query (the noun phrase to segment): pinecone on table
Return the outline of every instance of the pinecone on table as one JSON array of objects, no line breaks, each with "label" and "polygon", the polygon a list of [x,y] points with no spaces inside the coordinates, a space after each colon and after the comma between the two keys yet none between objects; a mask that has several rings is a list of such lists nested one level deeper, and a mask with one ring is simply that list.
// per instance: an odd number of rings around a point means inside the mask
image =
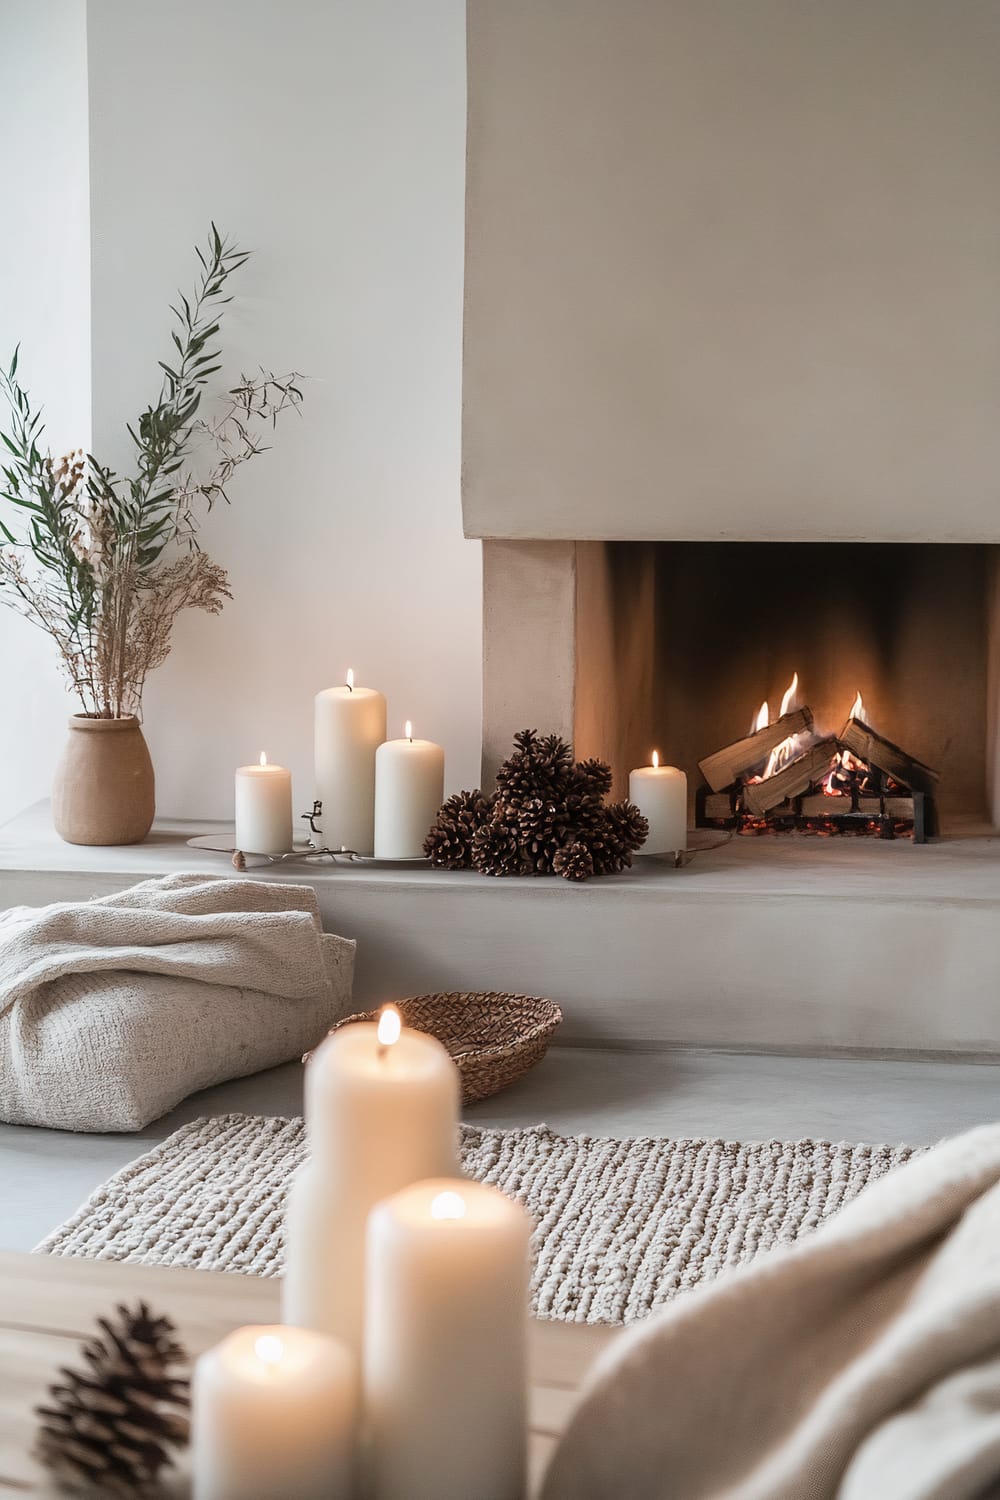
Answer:
[{"label": "pinecone on table", "polygon": [[633,853],[641,847],[648,837],[649,827],[648,821],[638,808],[628,800],[609,804],[603,809],[609,828],[609,838],[617,847],[617,852],[622,862],[619,868],[631,865]]},{"label": "pinecone on table", "polygon": [[573,765],[571,747],[556,734],[540,738],[535,730],[522,730],[514,736],[516,749],[497,771],[497,787],[503,802],[517,806],[536,797],[546,801],[557,801],[564,796],[572,775]]},{"label": "pinecone on table", "polygon": [[133,1309],[119,1305],[114,1318],[97,1320],[102,1333],[83,1344],[84,1370],[59,1369],[62,1380],[48,1389],[51,1404],[35,1409],[41,1423],[37,1444],[38,1456],[68,1490],[95,1497],[142,1496],[155,1484],[163,1467],[172,1463],[170,1449],[188,1442],[189,1379],[172,1373],[175,1366],[187,1363],[187,1354],[175,1340],[175,1328],[168,1318],[154,1316],[143,1301]]},{"label": "pinecone on table", "polygon": [[473,867],[482,874],[501,877],[522,875],[529,872],[516,827],[509,823],[494,810],[493,816],[479,828],[473,838],[472,851]]},{"label": "pinecone on table", "polygon": [[573,841],[557,851],[553,863],[554,872],[573,882],[581,882],[591,877],[595,872],[595,865],[590,849],[582,841]]},{"label": "pinecone on table", "polygon": [[523,856],[530,873],[541,875],[553,873],[555,855],[570,835],[571,822],[564,804],[533,798],[508,812],[509,819],[516,824]]},{"label": "pinecone on table", "polygon": [[472,847],[474,835],[490,815],[491,801],[478,789],[472,791],[461,791],[449,797],[442,805],[423,845],[424,853],[435,867],[450,869],[470,868],[472,864]]},{"label": "pinecone on table", "polygon": [[611,790],[613,776],[610,766],[601,760],[591,758],[577,764],[575,768],[574,783],[578,791],[599,801]]}]

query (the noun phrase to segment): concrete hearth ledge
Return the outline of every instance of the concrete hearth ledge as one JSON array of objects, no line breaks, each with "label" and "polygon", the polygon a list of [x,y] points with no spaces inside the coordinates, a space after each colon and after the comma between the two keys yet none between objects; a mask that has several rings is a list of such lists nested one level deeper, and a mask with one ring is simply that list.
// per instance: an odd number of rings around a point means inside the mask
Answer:
[{"label": "concrete hearth ledge", "polygon": [[[357,997],[360,1005],[433,989],[505,989],[552,995],[564,1008],[563,1042],[599,1046],[695,1045],[773,1051],[896,1051],[1000,1057],[1000,837],[980,835],[922,847],[896,842],[794,838],[735,839],[676,870],[656,860],[640,860],[631,872],[574,886],[557,879],[493,881],[468,872],[440,872],[418,867],[308,865],[253,875],[310,884],[317,890],[327,928],[358,939]],[[0,906],[91,898],[176,869],[230,872],[226,856],[187,848],[186,838],[213,831],[213,825],[163,822],[145,844],[112,850],[65,846],[52,831],[47,805],[39,804],[0,829]]]}]

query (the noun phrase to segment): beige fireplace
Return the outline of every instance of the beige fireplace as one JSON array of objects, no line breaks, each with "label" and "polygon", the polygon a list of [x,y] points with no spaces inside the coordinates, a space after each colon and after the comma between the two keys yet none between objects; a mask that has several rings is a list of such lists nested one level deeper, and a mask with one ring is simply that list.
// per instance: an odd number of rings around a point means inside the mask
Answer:
[{"label": "beige fireplace", "polygon": [[656,746],[698,781],[697,761],[746,731],[755,709],[797,674],[821,729],[838,730],[860,688],[874,728],[938,770],[944,833],[987,828],[998,809],[1000,446],[1000,11],[985,0],[944,8],[932,0],[850,0],[825,8],[794,0],[674,0],[470,2],[463,495],[466,533],[485,539],[484,773],[488,778],[516,729],[532,723],[573,735],[579,754],[604,754],[622,778]]}]

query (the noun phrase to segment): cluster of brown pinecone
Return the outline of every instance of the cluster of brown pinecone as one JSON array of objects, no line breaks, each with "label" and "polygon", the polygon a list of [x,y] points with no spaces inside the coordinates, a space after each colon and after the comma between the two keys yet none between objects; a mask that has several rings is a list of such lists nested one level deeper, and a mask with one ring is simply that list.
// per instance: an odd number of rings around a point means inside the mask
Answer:
[{"label": "cluster of brown pinecone", "polygon": [[613,778],[609,766],[598,760],[574,762],[570,746],[557,735],[540,736],[532,729],[515,734],[515,750],[497,773],[497,791],[487,798],[480,790],[456,793],[445,801],[425,841],[424,852],[435,866],[452,869],[473,868],[485,875],[506,876],[557,874],[573,881],[616,872],[632,864],[632,856],[648,835],[648,822],[631,802],[604,803]]}]

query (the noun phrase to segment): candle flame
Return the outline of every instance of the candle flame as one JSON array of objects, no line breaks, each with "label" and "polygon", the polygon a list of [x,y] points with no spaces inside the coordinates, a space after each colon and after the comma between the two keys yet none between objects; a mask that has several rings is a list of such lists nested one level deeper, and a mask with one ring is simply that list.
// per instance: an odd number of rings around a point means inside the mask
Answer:
[{"label": "candle flame", "polygon": [[351,692],[354,688],[355,678],[353,669],[349,668],[346,673],[346,684]]},{"label": "candle flame", "polygon": [[383,1008],[379,1018],[377,1030],[377,1040],[380,1047],[387,1047],[395,1044],[399,1039],[401,1033],[402,1025],[400,1014],[394,1006],[390,1005]]},{"label": "candle flame", "polygon": [[268,1365],[277,1365],[283,1358],[283,1344],[281,1339],[273,1335],[265,1335],[258,1338],[255,1342],[254,1348],[257,1356],[262,1362]]},{"label": "candle flame", "polygon": [[659,754],[657,750],[653,750],[651,760],[652,766],[655,770],[659,765]]},{"label": "candle flame", "polygon": [[261,751],[259,758],[259,764],[263,767],[267,765],[267,758],[265,752]]},{"label": "candle flame", "polygon": [[454,1191],[448,1190],[437,1194],[430,1204],[430,1216],[437,1221],[454,1221],[462,1219],[466,1212],[466,1205],[460,1194]]},{"label": "candle flame", "polygon": [[404,737],[412,742],[413,736],[412,725],[411,721],[406,721],[404,728]]},{"label": "candle flame", "polygon": [[851,709],[849,717],[855,719],[862,720],[864,713],[864,707],[861,693],[859,689]]},{"label": "candle flame", "polygon": [[799,683],[798,675],[796,671],[789,686],[786,690],[781,702],[780,712],[780,716],[783,716],[793,707]]}]

